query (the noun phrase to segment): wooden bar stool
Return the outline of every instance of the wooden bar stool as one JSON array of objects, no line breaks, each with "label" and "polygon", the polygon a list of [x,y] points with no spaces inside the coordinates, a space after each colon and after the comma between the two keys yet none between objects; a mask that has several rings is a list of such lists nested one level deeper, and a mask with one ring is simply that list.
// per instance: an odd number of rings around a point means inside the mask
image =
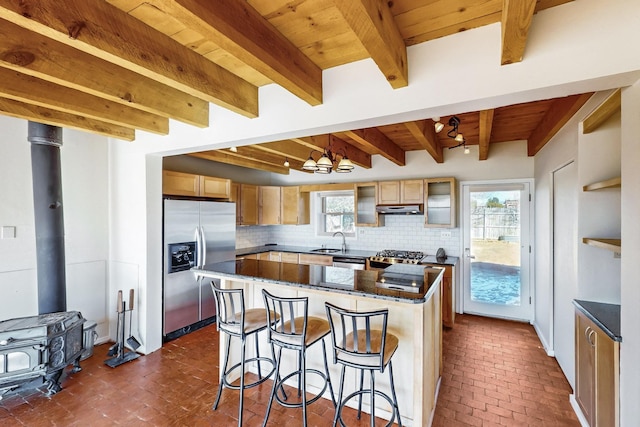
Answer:
[{"label": "wooden bar stool", "polygon": [[[264,290],[263,295],[269,318],[268,323],[268,337],[276,363],[276,380],[273,385],[263,425],[266,425],[274,398],[283,406],[293,408],[302,407],[303,415],[303,425],[307,427],[307,405],[317,401],[329,387],[331,398],[335,407],[336,403],[328,369],[325,343],[323,338],[329,334],[330,328],[326,319],[308,316],[308,298],[304,297],[296,298],[285,298],[277,297]],[[307,348],[319,341],[322,343],[325,372],[306,368],[306,354]],[[276,390],[282,388],[286,379],[298,376],[298,397],[302,396],[301,402],[286,402],[277,395]],[[280,379],[280,373],[283,348],[297,351],[298,363],[297,369]],[[307,373],[313,373],[323,379],[323,388],[319,393],[310,399],[306,399],[306,383]],[[276,357],[274,346],[278,346],[278,353]]]},{"label": "wooden bar stool", "polygon": [[[333,423],[335,427],[339,421],[341,426],[345,426],[341,413],[345,404],[355,396],[359,396],[358,415],[360,420],[362,404],[362,394],[370,394],[371,417],[370,422],[371,427],[375,426],[375,395],[381,396],[391,405],[392,415],[387,427],[392,425],[397,416],[398,425],[402,426],[395,390],[391,359],[398,347],[399,340],[396,336],[387,332],[388,309],[383,310],[360,312],[340,308],[329,303],[325,303],[326,310],[330,325],[333,350],[333,361],[342,365],[338,403]],[[343,399],[343,393],[345,370],[347,366],[360,370],[360,388]],[[382,374],[388,365],[391,396],[375,389],[375,371],[379,370]],[[370,374],[370,388],[364,390],[364,373],[366,369]]]},{"label": "wooden bar stool", "polygon": [[[272,358],[260,357],[258,341],[258,333],[267,328],[267,309],[259,308],[245,310],[243,289],[220,289],[212,280],[211,285],[214,294],[217,310],[216,322],[218,330],[227,334],[227,343],[218,391],[213,409],[216,410],[220,400],[223,387],[240,391],[239,415],[238,426],[242,426],[243,414],[243,404],[244,390],[257,386],[267,380],[275,372],[275,364]],[[237,337],[241,339],[241,361],[228,368],[231,337]],[[245,365],[248,361],[257,363],[258,379],[248,384],[245,383]],[[255,346],[256,356],[245,360],[245,350],[247,337],[255,334]],[[240,366],[240,385],[234,385],[228,378],[231,373]],[[262,376],[261,362],[270,364],[270,370],[268,374]],[[276,322],[278,317],[274,312],[268,317]]]}]

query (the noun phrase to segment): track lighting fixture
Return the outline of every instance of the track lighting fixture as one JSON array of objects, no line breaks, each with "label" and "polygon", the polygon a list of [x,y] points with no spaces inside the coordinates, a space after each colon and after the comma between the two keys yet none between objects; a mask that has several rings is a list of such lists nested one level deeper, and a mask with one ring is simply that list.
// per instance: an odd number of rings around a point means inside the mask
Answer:
[{"label": "track lighting fixture", "polygon": [[456,116],[452,116],[449,120],[448,125],[452,127],[447,133],[447,137],[454,139],[458,144],[448,148],[451,149],[456,148],[462,146],[464,147],[464,154],[469,154],[470,150],[466,145],[466,141],[462,133],[459,132],[460,119]]}]

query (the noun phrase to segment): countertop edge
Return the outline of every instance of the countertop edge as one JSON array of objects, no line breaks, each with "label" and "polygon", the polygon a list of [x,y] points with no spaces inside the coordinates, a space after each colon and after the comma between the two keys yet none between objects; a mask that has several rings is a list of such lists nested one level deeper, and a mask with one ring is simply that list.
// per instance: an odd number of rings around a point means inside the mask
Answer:
[{"label": "countertop edge", "polygon": [[319,290],[326,292],[332,292],[348,295],[376,299],[392,301],[407,304],[422,304],[427,302],[433,295],[437,283],[441,283],[444,270],[439,273],[439,278],[430,287],[422,298],[404,298],[373,294],[351,290],[347,290],[338,288],[325,287],[286,281],[266,279],[253,276],[240,275],[235,273],[228,273],[197,268],[193,268],[190,270],[202,277],[234,279],[296,287],[304,289]]},{"label": "countertop edge", "polygon": [[[597,317],[596,313],[594,313],[585,305],[609,306],[613,306],[607,309],[615,308],[620,309],[620,305],[606,303],[602,303],[595,301],[590,301],[574,299],[573,302],[574,306],[581,312],[584,314],[592,321],[608,336],[615,342],[622,342],[622,336],[613,331],[613,325],[604,324],[606,323]],[[620,331],[620,325],[618,324],[616,329]],[[619,314],[618,317],[619,320]]]}]

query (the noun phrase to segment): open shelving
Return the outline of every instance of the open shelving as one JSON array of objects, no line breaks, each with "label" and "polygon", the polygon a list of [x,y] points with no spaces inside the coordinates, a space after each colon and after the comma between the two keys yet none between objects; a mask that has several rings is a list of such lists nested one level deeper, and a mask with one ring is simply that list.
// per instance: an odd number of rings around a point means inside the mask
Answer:
[{"label": "open shelving", "polygon": [[587,185],[583,186],[583,191],[593,191],[601,189],[612,188],[621,188],[621,177],[617,177],[610,179],[606,180],[597,182]]},{"label": "open shelving", "polygon": [[603,249],[618,253],[621,253],[621,239],[598,238],[584,237],[583,239],[583,243]]}]

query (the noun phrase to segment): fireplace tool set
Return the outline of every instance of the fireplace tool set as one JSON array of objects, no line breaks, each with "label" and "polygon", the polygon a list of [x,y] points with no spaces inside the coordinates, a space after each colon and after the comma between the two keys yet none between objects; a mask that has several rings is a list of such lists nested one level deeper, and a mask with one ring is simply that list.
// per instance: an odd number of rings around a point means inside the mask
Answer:
[{"label": "fireplace tool set", "polygon": [[[110,347],[107,356],[113,356],[103,362],[113,368],[132,360],[136,359],[140,356],[136,351],[141,345],[139,341],[133,336],[131,330],[132,316],[132,312],[134,308],[134,289],[130,289],[129,294],[129,299],[128,310],[126,303],[123,299],[122,289],[118,291],[117,302],[117,334],[116,343]],[[129,320],[128,323],[129,336],[126,340],[126,344],[134,351],[129,350],[125,345],[125,332],[127,321],[127,312]]]}]

